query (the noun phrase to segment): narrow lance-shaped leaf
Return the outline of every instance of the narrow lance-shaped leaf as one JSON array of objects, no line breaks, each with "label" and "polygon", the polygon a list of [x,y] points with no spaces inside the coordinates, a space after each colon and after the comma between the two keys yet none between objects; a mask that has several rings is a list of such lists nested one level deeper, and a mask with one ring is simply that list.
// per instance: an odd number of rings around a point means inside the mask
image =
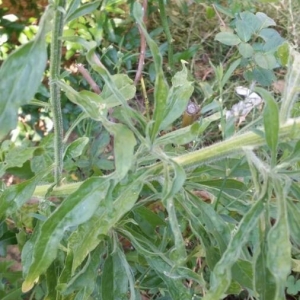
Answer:
[{"label": "narrow lance-shaped leaf", "polygon": [[285,285],[287,277],[291,271],[291,244],[289,238],[290,234],[289,231],[287,209],[286,201],[287,194],[289,190],[290,182],[284,178],[274,179],[274,184],[276,196],[278,210],[276,223],[270,230],[267,238],[268,246],[267,261],[267,265],[269,269],[275,278],[276,282],[276,294],[275,299],[283,299],[284,295]]},{"label": "narrow lance-shaped leaf", "polygon": [[241,63],[241,59],[238,59],[236,60],[232,63],[231,63],[229,67],[225,73],[222,79],[221,84],[222,89],[228,81],[231,76],[236,69],[240,64]]},{"label": "narrow lance-shaped leaf", "polygon": [[49,25],[52,18],[52,9],[48,7],[41,20],[38,34],[34,40],[20,47],[15,51],[10,54],[1,67],[0,72],[0,112],[0,140],[12,129],[16,127],[17,121],[17,111],[20,106],[29,103],[34,96],[40,84],[47,61],[47,46],[45,38],[45,35],[49,29]]},{"label": "narrow lance-shaped leaf", "polygon": [[266,236],[266,227],[263,221],[261,221],[257,230],[259,231],[259,238],[256,246],[253,247],[257,249],[254,252],[254,273],[255,275],[254,280],[255,286],[255,290],[259,295],[261,300],[275,299],[276,289],[276,285],[274,277],[270,271],[267,266],[267,254],[268,256],[266,239],[265,234]]},{"label": "narrow lance-shaped leaf", "polygon": [[185,243],[181,233],[180,227],[177,219],[174,198],[177,192],[179,192],[183,185],[185,181],[186,177],[184,169],[176,163],[172,162],[172,166],[174,170],[174,178],[171,178],[170,175],[169,170],[167,165],[165,165],[165,178],[163,186],[163,197],[162,202],[165,206],[168,212],[168,218],[174,238],[175,242],[175,249],[174,254],[176,255],[176,259],[179,265],[182,264],[186,257]]},{"label": "narrow lance-shaped leaf", "polygon": [[264,89],[258,87],[254,89],[260,94],[266,103],[266,106],[263,113],[264,126],[266,143],[272,152],[273,163],[275,163],[275,161],[277,153],[277,149],[279,133],[279,111],[278,106],[275,100],[271,95],[269,92]]},{"label": "narrow lance-shaped leaf", "polygon": [[[284,48],[287,50],[281,49],[281,51],[286,52],[284,56],[287,56],[289,51],[288,64],[288,72],[285,81],[285,85],[280,112],[280,121],[284,124],[290,117],[294,102],[298,100],[300,81],[300,53],[296,51],[291,48],[286,44],[284,44]],[[288,60],[285,57],[284,60]]]},{"label": "narrow lance-shaped leaf", "polygon": [[105,199],[110,184],[109,182],[109,178],[90,178],[81,185],[78,190],[65,199],[62,203],[50,216],[41,227],[40,232],[34,245],[33,244],[32,257],[32,262],[22,286],[22,290],[25,292],[29,291],[33,286],[35,281],[43,274],[55,258],[56,257],[60,242],[66,229],[72,226],[76,226],[89,220],[97,209],[101,201]]},{"label": "narrow lance-shaped leaf", "polygon": [[143,11],[141,5],[136,1],[133,6],[133,15],[137,22],[144,35],[149,46],[150,50],[152,54],[155,67],[156,75],[154,94],[155,103],[154,104],[154,111],[153,118],[155,122],[152,129],[151,136],[152,142],[155,138],[165,117],[165,111],[167,102],[167,98],[169,89],[164,74],[162,67],[162,57],[160,53],[157,45],[150,36],[147,31],[143,23]]}]

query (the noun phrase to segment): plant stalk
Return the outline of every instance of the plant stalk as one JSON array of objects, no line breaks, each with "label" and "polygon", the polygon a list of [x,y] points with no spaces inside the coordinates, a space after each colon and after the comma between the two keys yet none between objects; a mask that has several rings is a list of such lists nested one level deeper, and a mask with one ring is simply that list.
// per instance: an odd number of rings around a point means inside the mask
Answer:
[{"label": "plant stalk", "polygon": [[50,55],[50,77],[49,81],[50,89],[50,101],[52,109],[53,116],[54,130],[54,151],[55,167],[54,174],[55,184],[59,186],[61,181],[62,174],[63,168],[63,124],[61,106],[61,97],[60,88],[57,83],[57,81],[60,75],[60,69],[62,50],[62,37],[64,22],[64,15],[62,11],[65,9],[66,0],[57,0],[56,3],[51,42]]},{"label": "plant stalk", "polygon": [[[178,164],[185,168],[194,168],[203,164],[223,158],[241,152],[248,147],[255,148],[266,144],[263,136],[254,132],[248,132],[235,136],[227,140],[180,156],[172,158]],[[279,130],[279,137],[280,141],[291,140],[296,138],[300,129],[300,117],[295,119],[290,119],[286,124],[281,126]],[[54,196],[66,196],[76,191],[82,182],[67,184],[59,187],[55,187],[51,193]],[[163,164],[160,162],[145,168],[145,172],[157,176],[163,174]],[[50,185],[42,185],[36,187],[33,197],[43,197],[46,193]]]}]

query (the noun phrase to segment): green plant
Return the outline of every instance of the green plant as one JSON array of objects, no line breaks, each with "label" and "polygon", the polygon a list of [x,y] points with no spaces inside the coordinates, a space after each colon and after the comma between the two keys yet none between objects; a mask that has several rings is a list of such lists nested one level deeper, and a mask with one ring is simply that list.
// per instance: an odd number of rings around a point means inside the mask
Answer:
[{"label": "green plant", "polygon": [[275,21],[262,12],[258,12],[255,14],[247,11],[237,14],[231,23],[231,27],[225,27],[222,32],[218,33],[214,39],[228,46],[237,46],[238,52],[242,59],[239,63],[245,68],[244,77],[250,82],[255,81],[264,86],[269,86],[276,78],[273,70],[278,67],[287,63],[285,59],[287,56],[285,52],[288,51],[288,45],[284,44],[284,40],[276,30],[268,27],[276,25]]},{"label": "green plant", "polygon": [[[88,64],[101,78],[103,85],[101,93],[74,89],[66,77],[60,74],[54,51],[61,51],[62,20],[92,12],[97,6],[98,0],[82,6],[77,0],[69,2],[65,9],[63,1],[54,2],[47,9],[43,17],[35,40],[21,47],[9,56],[0,69],[0,77],[6,79],[0,82],[0,108],[3,112],[0,118],[0,137],[4,137],[15,126],[18,106],[30,102],[36,92],[46,64],[46,35],[55,15],[57,27],[52,28],[51,86],[53,90],[49,107],[58,117],[54,120],[55,132],[42,139],[41,144],[16,146],[6,139],[0,146],[0,169],[3,174],[17,169],[27,173],[27,180],[7,187],[3,186],[0,196],[0,247],[6,245],[9,238],[15,238],[22,252],[22,293],[33,299],[173,299],[221,299],[227,295],[246,291],[248,297],[263,299],[284,299],[287,278],[291,271],[292,255],[297,255],[299,244],[299,165],[299,118],[291,118],[291,111],[298,95],[300,54],[290,49],[285,93],[279,106],[269,91],[258,87],[254,89],[265,101],[264,115],[245,130],[219,142],[191,152],[187,144],[199,140],[204,131],[214,121],[221,119],[220,113],[205,117],[186,127],[173,130],[172,125],[184,112],[194,89],[186,65],[172,77],[170,86],[163,71],[163,61],[157,45],[147,31],[143,21],[143,11],[138,3],[133,4],[132,13],[150,48],[155,68],[154,106],[152,115],[145,116],[129,104],[137,90],[129,76],[121,73],[112,75],[97,56],[96,42],[77,39],[77,43],[84,49]],[[72,183],[68,171],[85,166],[71,162],[79,158],[84,159],[88,154],[92,135],[78,137],[70,143],[61,134],[59,95],[60,90],[83,110],[65,136],[70,136],[74,127],[89,118],[101,124],[100,138],[96,145],[92,164],[109,154],[114,170],[101,168],[101,162],[92,175],[85,173],[87,180]],[[8,298],[21,296],[20,274],[10,277],[4,273],[0,292]],[[220,79],[220,90],[233,72],[234,65]],[[111,152],[105,147],[110,144],[108,134],[113,138],[113,148]],[[10,267],[7,262],[2,269]]]}]

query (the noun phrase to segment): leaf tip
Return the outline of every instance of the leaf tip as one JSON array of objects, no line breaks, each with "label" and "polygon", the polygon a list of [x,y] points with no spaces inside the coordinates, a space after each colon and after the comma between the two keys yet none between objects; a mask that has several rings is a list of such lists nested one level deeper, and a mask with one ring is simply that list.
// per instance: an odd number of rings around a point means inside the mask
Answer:
[{"label": "leaf tip", "polygon": [[22,292],[25,293],[26,293],[32,289],[34,285],[39,279],[39,277],[38,277],[34,280],[25,280],[22,285]]}]

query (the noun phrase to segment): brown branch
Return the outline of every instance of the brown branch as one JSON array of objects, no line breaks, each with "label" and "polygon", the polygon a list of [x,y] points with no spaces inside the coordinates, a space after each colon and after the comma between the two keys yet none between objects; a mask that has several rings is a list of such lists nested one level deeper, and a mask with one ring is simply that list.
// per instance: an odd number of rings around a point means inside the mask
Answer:
[{"label": "brown branch", "polygon": [[98,94],[102,93],[101,92],[101,90],[94,80],[91,76],[87,69],[86,70],[82,64],[77,64],[77,66],[78,70],[81,74],[86,80],[91,87],[94,92]]},{"label": "brown branch", "polygon": [[[145,36],[142,31],[139,25],[140,39],[140,52],[138,66],[134,82],[135,86],[139,82],[142,76],[142,72],[144,67],[145,56],[146,48],[146,40]],[[143,0],[143,6],[142,4],[143,10],[143,23],[146,24],[147,22],[147,12],[148,0]]]}]

